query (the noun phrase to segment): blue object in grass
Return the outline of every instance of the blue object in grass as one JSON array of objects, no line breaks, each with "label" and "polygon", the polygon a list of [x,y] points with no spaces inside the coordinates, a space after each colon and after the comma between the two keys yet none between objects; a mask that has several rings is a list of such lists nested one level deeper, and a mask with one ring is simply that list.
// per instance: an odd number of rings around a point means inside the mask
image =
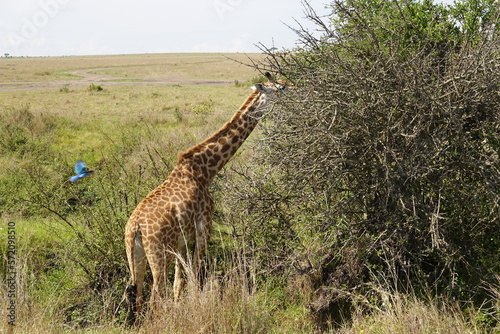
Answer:
[{"label": "blue object in grass", "polygon": [[91,170],[89,170],[83,162],[82,160],[78,160],[75,165],[74,168],[75,172],[77,175],[71,177],[69,181],[74,182],[81,178],[91,175],[94,172]]}]

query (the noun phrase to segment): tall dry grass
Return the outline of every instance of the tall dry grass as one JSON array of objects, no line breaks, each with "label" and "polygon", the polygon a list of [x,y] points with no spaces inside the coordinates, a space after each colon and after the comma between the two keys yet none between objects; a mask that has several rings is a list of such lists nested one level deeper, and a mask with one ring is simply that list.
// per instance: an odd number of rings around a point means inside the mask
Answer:
[{"label": "tall dry grass", "polygon": [[425,333],[432,334],[436,333],[445,334],[465,334],[498,333],[500,327],[496,326],[496,329],[486,330],[483,322],[483,314],[478,311],[472,311],[468,314],[462,312],[458,306],[450,302],[446,302],[435,299],[424,301],[413,296],[400,294],[395,294],[390,296],[390,303],[383,309],[379,309],[373,312],[368,313],[359,309],[355,311],[352,321],[344,325],[336,332],[341,334],[368,333],[388,334],[397,333]]},{"label": "tall dry grass", "polygon": [[[320,330],[314,327],[307,313],[287,314],[271,296],[273,292],[261,286],[257,287],[247,273],[251,269],[240,264],[221,274],[216,274],[211,270],[201,289],[197,280],[188,274],[188,285],[182,299],[176,304],[169,297],[159,305],[154,313],[148,312],[139,328],[129,328],[118,318],[79,327],[65,322],[65,317],[56,306],[60,300],[54,299],[52,303],[41,303],[24,288],[30,279],[23,263],[27,260],[22,258],[19,262],[19,292],[17,302],[17,319],[15,333],[38,333],[42,334],[65,333],[321,333],[356,334],[364,333],[385,334],[401,333],[422,334],[470,334],[497,333],[500,329],[498,325],[487,330],[484,321],[484,314],[492,310],[471,310],[465,313],[452,301],[434,299],[422,300],[411,294],[405,294],[380,290],[385,296],[383,305],[367,307],[359,304],[352,319],[346,320],[343,326]],[[6,319],[6,304],[5,287],[2,283],[2,300],[0,313],[1,319]],[[9,326],[3,320],[0,326],[0,332],[8,334]],[[499,296],[500,290],[499,286],[489,287],[492,296]]]},{"label": "tall dry grass", "polygon": [[370,301],[364,296],[359,296],[353,310],[351,319],[347,319],[335,332],[341,334],[368,333],[385,334],[400,333],[429,334],[467,334],[500,333],[500,276],[497,276],[497,285],[488,284],[483,287],[490,296],[493,303],[485,302],[482,307],[476,308],[471,300],[468,307],[463,301],[454,300],[443,296],[437,297],[429,292],[426,298],[418,297],[416,293],[412,291],[399,292],[389,288],[386,283],[378,282],[378,286],[373,288],[379,296],[373,298],[383,302],[379,303]]},{"label": "tall dry grass", "polygon": [[[2,298],[0,305],[0,332],[7,333],[13,329],[15,333],[59,333],[74,332],[97,333],[258,333],[270,333],[274,325],[271,307],[267,307],[260,302],[267,291],[255,291],[254,283],[248,273],[250,269],[244,265],[234,256],[228,263],[240,263],[222,270],[211,265],[207,276],[202,285],[187,271],[188,283],[181,302],[175,303],[168,297],[152,311],[147,311],[140,328],[129,328],[120,316],[120,310],[124,309],[126,303],[124,299],[116,310],[110,309],[105,297],[101,302],[101,321],[97,315],[93,324],[75,318],[69,321],[68,308],[61,308],[61,305],[67,305],[69,296],[58,292],[58,288],[64,289],[64,280],[71,280],[73,277],[61,277],[59,282],[54,281],[52,287],[46,287],[45,296],[40,296],[34,288],[37,281],[33,274],[28,253],[20,254],[17,260],[16,307],[16,319],[14,328],[7,324],[7,307],[10,302],[6,295],[7,289],[5,283],[1,283]],[[78,295],[73,295],[75,302],[79,299]],[[115,313],[110,318],[109,313]]]},{"label": "tall dry grass", "polygon": [[248,283],[245,277],[239,274],[229,274],[221,279],[212,274],[207,279],[202,289],[197,288],[198,282],[191,280],[184,296],[179,303],[174,303],[172,299],[165,300],[155,311],[147,316],[139,332],[168,333],[268,333],[272,327],[272,314],[258,303],[258,298],[249,289]]}]

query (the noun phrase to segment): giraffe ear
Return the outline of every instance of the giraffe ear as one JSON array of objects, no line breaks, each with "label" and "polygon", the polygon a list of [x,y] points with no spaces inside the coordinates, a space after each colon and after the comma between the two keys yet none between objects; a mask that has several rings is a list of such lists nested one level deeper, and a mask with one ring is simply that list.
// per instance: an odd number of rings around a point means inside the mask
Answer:
[{"label": "giraffe ear", "polygon": [[270,81],[268,82],[275,83],[276,81],[272,75],[268,72],[265,72],[264,76]]}]

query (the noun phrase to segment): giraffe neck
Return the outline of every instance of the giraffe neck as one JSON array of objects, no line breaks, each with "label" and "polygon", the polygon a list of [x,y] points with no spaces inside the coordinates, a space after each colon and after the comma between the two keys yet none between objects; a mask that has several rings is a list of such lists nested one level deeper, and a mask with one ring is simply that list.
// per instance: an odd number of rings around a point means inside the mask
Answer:
[{"label": "giraffe neck", "polygon": [[230,121],[225,124],[221,129],[201,143],[179,155],[178,165],[189,164],[192,171],[201,180],[210,183],[213,178],[224,166],[248,137],[258,123],[263,108],[266,104],[266,96],[257,90],[254,90],[235,114]]}]

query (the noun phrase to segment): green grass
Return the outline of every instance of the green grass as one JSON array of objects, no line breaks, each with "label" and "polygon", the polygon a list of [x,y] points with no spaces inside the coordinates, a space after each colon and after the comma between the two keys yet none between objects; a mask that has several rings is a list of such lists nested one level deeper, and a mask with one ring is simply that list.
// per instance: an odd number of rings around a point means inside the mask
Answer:
[{"label": "green grass", "polygon": [[[133,132],[136,128],[139,132],[142,125],[146,127],[150,125],[157,129],[165,142],[169,141],[174,143],[180,139],[185,149],[208,136],[229,119],[239,106],[248,92],[248,87],[220,86],[159,86],[137,87],[131,86],[109,87],[103,86],[103,91],[84,89],[75,89],[68,92],[52,91],[0,92],[0,107],[6,113],[10,110],[19,110],[28,105],[29,110],[40,123],[52,121],[53,132],[34,138],[40,141],[47,141],[55,152],[63,154],[69,158],[95,151],[106,155],[122,136],[121,132]],[[179,132],[181,137],[191,137],[192,140],[188,143],[179,138]],[[173,129],[175,136],[168,136]],[[207,117],[200,117],[200,113]],[[118,126],[121,131],[116,131]]]}]

